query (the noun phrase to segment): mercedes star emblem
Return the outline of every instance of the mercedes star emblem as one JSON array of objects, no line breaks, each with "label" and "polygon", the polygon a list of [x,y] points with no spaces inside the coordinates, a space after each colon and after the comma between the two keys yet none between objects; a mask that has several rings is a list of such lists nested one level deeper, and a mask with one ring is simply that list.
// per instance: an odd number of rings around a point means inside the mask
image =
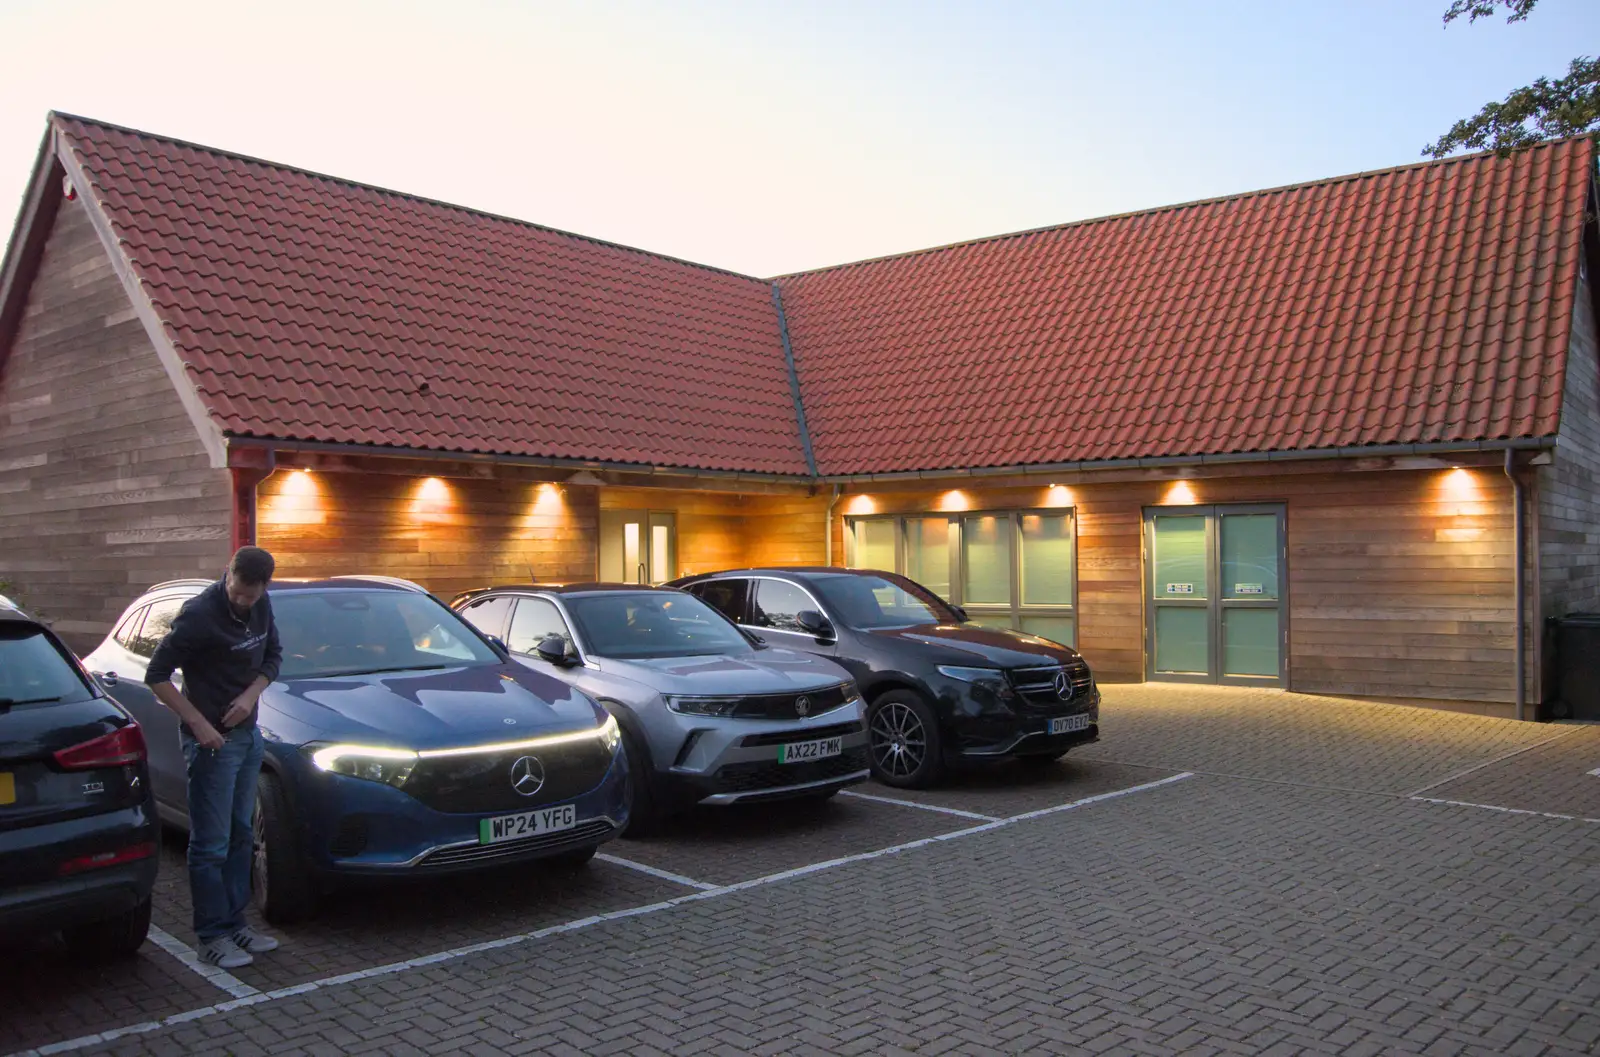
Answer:
[{"label": "mercedes star emblem", "polygon": [[1068,672],[1064,670],[1057,673],[1054,682],[1055,690],[1059,699],[1063,701],[1069,701],[1073,698],[1075,691],[1072,681]]},{"label": "mercedes star emblem", "polygon": [[801,717],[807,716],[810,710],[811,703],[809,697],[805,696],[799,696],[795,702],[795,707],[797,715]]},{"label": "mercedes star emblem", "polygon": [[513,788],[520,796],[531,796],[537,794],[542,788],[545,781],[545,773],[541,762],[534,756],[522,756],[511,765],[510,778]]}]

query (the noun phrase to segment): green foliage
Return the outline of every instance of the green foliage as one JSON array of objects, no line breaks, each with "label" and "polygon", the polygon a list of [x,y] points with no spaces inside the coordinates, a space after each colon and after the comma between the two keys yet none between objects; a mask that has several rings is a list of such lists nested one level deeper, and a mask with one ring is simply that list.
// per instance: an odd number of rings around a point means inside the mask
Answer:
[{"label": "green foliage", "polygon": [[[1600,144],[1600,58],[1580,57],[1572,61],[1566,76],[1554,79],[1539,77],[1533,84],[1513,91],[1503,101],[1487,103],[1476,115],[1457,122],[1445,135],[1423,149],[1423,154],[1437,159],[1459,150],[1493,150],[1502,156],[1549,139],[1587,134]],[[1508,24],[1526,20],[1538,0],[1454,0],[1444,16],[1445,25],[1465,16],[1470,23],[1506,11]]]}]

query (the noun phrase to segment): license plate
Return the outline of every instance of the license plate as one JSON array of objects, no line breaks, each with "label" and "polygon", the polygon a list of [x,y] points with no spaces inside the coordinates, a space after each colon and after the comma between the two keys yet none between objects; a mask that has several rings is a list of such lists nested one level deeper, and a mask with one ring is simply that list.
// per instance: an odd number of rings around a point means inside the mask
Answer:
[{"label": "license plate", "polygon": [[535,836],[572,829],[576,824],[576,810],[572,804],[480,820],[480,844],[490,844]]},{"label": "license plate", "polygon": [[1049,721],[1048,733],[1052,735],[1086,730],[1090,725],[1090,717],[1086,714],[1055,718]]},{"label": "license plate", "polygon": [[778,749],[778,763],[794,763],[811,761],[840,755],[842,751],[842,736],[824,739],[780,745]]},{"label": "license plate", "polygon": [[14,775],[10,772],[0,772],[0,805],[10,805],[17,801]]}]

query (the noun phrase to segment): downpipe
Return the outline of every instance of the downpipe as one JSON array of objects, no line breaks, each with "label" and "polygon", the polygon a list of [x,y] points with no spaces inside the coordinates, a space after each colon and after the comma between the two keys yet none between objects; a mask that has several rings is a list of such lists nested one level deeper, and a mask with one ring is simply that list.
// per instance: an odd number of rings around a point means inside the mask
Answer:
[{"label": "downpipe", "polygon": [[1513,449],[1507,448],[1504,454],[1504,471],[1513,488],[1514,523],[1515,627],[1515,720],[1522,721],[1525,717],[1526,679],[1526,526],[1524,511],[1524,486],[1516,472]]},{"label": "downpipe", "polygon": [[825,567],[833,567],[832,522],[834,510],[841,496],[842,486],[834,483],[832,497],[827,508],[824,527],[825,541]]}]

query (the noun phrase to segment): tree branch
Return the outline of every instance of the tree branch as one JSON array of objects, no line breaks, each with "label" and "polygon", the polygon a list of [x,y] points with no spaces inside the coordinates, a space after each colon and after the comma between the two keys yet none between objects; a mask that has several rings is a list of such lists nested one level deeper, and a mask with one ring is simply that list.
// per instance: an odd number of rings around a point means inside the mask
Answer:
[{"label": "tree branch", "polygon": [[1589,133],[1600,144],[1600,59],[1583,57],[1572,60],[1567,76],[1553,81],[1541,77],[1532,84],[1511,93],[1501,102],[1488,104],[1475,116],[1458,122],[1439,140],[1423,148],[1423,154],[1437,159],[1461,149],[1478,150],[1489,148],[1504,156],[1547,139]]}]

